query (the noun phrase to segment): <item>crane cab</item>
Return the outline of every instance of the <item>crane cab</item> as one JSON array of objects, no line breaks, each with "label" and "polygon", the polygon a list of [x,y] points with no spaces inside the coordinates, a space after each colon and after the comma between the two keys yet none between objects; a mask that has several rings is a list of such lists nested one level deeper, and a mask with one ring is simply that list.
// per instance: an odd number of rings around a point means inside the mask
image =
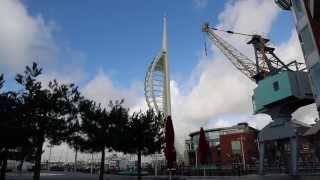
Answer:
[{"label": "crane cab", "polygon": [[282,71],[274,75],[269,76],[262,80],[258,82],[257,86],[254,90],[253,100],[254,108],[254,113],[267,113],[274,118],[280,116],[290,116],[294,111],[300,107],[314,102],[312,91],[309,79],[307,72],[301,71]]}]

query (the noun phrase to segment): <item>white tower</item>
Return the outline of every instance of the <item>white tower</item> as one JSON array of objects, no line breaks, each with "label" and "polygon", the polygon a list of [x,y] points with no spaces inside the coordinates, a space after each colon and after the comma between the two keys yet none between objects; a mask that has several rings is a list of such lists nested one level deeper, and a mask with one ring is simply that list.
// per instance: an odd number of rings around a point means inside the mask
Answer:
[{"label": "white tower", "polygon": [[163,20],[163,35],[162,48],[158,54],[154,59],[150,65],[149,65],[145,80],[145,95],[148,106],[158,112],[163,112],[166,117],[171,115],[171,107],[170,86],[169,65],[168,61],[167,32],[167,20],[166,15]]}]

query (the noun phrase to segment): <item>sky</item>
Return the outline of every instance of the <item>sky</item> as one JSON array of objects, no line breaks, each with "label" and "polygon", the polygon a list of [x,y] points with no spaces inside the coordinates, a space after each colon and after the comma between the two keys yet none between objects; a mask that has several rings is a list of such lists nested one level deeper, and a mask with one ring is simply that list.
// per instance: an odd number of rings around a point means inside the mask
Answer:
[{"label": "sky", "polygon": [[[63,1],[41,0],[0,0],[0,73],[5,73],[6,83],[5,90],[22,88],[14,84],[14,75],[23,71],[24,67],[34,61],[38,63],[44,70],[40,80],[45,84],[54,79],[67,83],[75,83],[86,97],[106,105],[109,100],[125,99],[126,105],[132,112],[147,109],[143,93],[143,82],[148,65],[160,50],[162,37],[162,19],[165,14],[168,18],[168,40],[171,81],[172,111],[174,127],[176,132],[176,146],[179,152],[183,151],[184,141],[190,132],[199,130],[200,127],[211,128],[234,125],[239,122],[247,122],[252,126],[260,129],[270,121],[269,117],[262,114],[252,115],[252,105],[251,98],[255,85],[234,68],[226,58],[212,44],[201,31],[202,23],[208,21],[213,26],[244,33],[256,33],[261,34],[271,39],[271,44],[275,47],[280,58],[287,62],[293,59],[304,61],[295,29],[291,12],[279,9],[272,0],[156,0],[137,0],[133,1],[125,0],[75,0]],[[249,57],[253,59],[253,49],[245,43],[248,39],[233,35],[224,35],[220,35]],[[310,105],[294,112],[294,118],[311,124],[316,116],[315,105]],[[204,42],[208,45],[208,56],[204,56]],[[55,151],[60,152],[66,151],[64,146],[56,147]],[[47,148],[44,157],[48,155]]]}]

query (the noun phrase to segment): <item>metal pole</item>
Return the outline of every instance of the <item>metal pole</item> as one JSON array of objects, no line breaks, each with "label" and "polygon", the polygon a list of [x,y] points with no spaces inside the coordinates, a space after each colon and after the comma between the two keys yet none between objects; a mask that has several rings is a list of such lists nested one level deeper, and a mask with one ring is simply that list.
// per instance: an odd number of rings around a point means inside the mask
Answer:
[{"label": "metal pole", "polygon": [[65,161],[66,164],[68,161],[68,156],[69,152],[68,148],[66,148]]},{"label": "metal pole", "polygon": [[77,169],[77,161],[78,151],[76,148],[75,152],[75,156],[74,169],[74,173],[76,173]]},{"label": "metal pole", "polygon": [[157,156],[155,154],[155,176],[157,176],[157,167],[158,161],[157,160]]},{"label": "metal pole", "polygon": [[292,137],[291,139],[290,137],[291,151],[291,175],[296,175],[298,174],[297,163],[298,156],[297,149],[298,148],[297,145],[297,139],[296,137]]},{"label": "metal pole", "polygon": [[196,162],[195,161],[196,168],[198,168],[198,164],[197,151],[195,153],[195,160]]},{"label": "metal pole", "polygon": [[90,166],[90,172],[92,176],[93,174],[93,153],[91,153],[91,166],[90,164],[91,168]]},{"label": "metal pole", "polygon": [[265,146],[265,142],[258,142],[262,144],[259,145],[259,151],[260,149],[259,154],[260,152],[259,159],[259,174],[263,174],[264,172],[264,168],[263,170],[264,166],[264,156]]},{"label": "metal pole", "polygon": [[50,165],[51,157],[52,149],[52,145],[50,145],[49,153],[48,164],[48,168],[47,166],[49,172],[50,169]]}]

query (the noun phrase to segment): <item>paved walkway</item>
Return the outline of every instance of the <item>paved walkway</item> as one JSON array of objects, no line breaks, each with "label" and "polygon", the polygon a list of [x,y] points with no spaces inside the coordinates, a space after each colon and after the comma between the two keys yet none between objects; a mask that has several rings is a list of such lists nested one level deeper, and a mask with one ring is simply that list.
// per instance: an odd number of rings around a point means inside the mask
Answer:
[{"label": "paved walkway", "polygon": [[[235,176],[212,176],[208,177],[192,176],[185,176],[173,177],[172,180],[200,180],[256,180],[310,180],[320,180],[320,175],[308,176],[291,176],[284,174],[272,174],[263,176],[257,175]],[[45,173],[41,173],[41,180],[98,180],[98,176],[94,175],[79,173],[75,175],[71,173],[63,172],[49,172]],[[32,174],[30,173],[20,176],[13,173],[8,173],[7,180],[32,180]],[[105,180],[136,180],[138,177],[131,176],[109,175],[105,174]],[[166,176],[156,176],[158,177],[150,176],[143,176],[141,180],[164,180],[169,178]]]}]

